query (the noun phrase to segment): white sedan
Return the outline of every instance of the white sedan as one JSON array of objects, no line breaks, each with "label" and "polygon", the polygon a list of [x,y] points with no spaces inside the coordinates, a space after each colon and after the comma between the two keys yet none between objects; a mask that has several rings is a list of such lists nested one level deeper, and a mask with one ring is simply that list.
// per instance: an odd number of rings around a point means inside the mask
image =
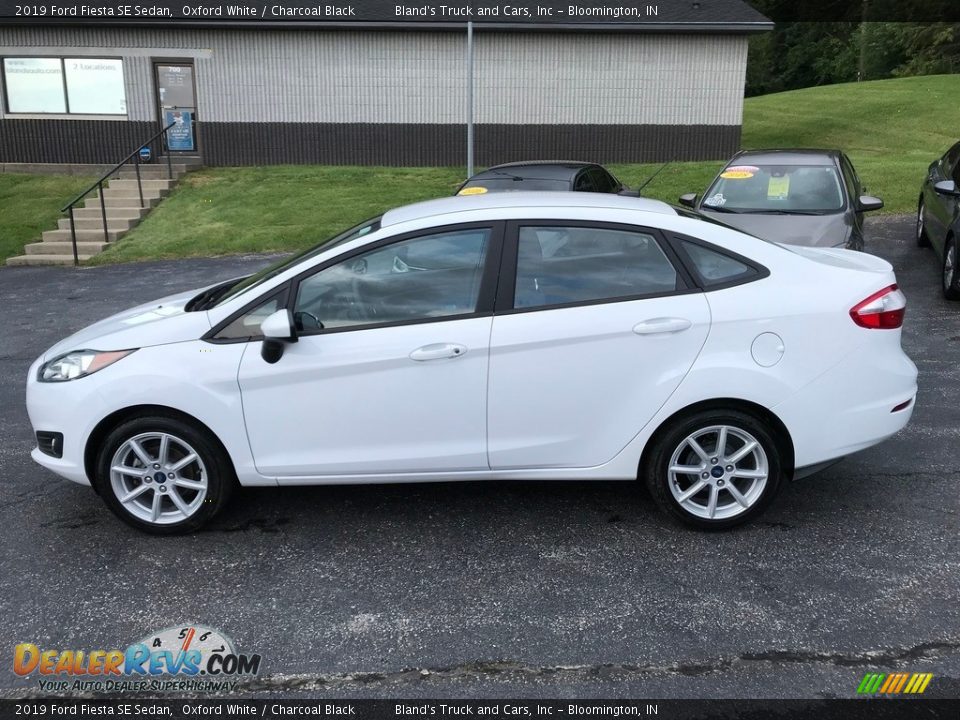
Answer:
[{"label": "white sedan", "polygon": [[38,443],[32,458],[64,478],[93,486],[119,518],[142,530],[163,534],[195,530],[222,508],[235,486],[259,486],[478,480],[641,480],[667,514],[703,529],[727,528],[758,516],[786,480],[803,476],[883,440],[905,427],[914,409],[917,370],[900,346],[905,300],[890,265],[876,256],[839,249],[790,248],[767,242],[656,201],[577,193],[507,193],[440,199],[396,209],[252,276],[149,303],[101,321],[56,344],[31,366],[26,403]]}]

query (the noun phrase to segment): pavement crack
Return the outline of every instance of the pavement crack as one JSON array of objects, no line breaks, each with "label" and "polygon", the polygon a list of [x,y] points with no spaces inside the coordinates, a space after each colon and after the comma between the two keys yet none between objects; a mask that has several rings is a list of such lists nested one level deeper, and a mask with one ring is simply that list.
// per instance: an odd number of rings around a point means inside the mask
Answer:
[{"label": "pavement crack", "polygon": [[568,665],[536,666],[509,660],[467,663],[444,668],[410,668],[392,672],[362,672],[331,674],[272,675],[240,683],[236,692],[303,691],[349,687],[385,685],[401,685],[416,682],[443,680],[481,680],[500,676],[522,678],[562,678],[565,682],[600,677],[611,679],[624,679],[640,675],[708,675],[756,663],[781,664],[822,664],[846,667],[895,667],[903,662],[940,657],[960,650],[960,639],[927,642],[908,647],[848,652],[830,652],[799,650],[770,650],[697,661],[663,664],[604,663],[589,665]]}]

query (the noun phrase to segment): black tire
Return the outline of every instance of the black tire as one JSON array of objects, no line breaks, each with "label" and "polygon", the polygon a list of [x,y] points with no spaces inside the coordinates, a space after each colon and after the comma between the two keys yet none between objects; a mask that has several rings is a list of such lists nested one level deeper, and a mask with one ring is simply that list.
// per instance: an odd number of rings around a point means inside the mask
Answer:
[{"label": "black tire", "polygon": [[945,299],[952,301],[960,300],[960,250],[954,237],[948,237],[944,247],[942,278],[942,285],[943,295]]},{"label": "black tire", "polygon": [[[677,419],[656,434],[640,474],[658,506],[677,521],[700,529],[723,530],[751,521],[763,512],[778,492],[782,483],[782,466],[781,453],[767,424],[746,411],[716,409],[703,411]],[[719,431],[710,445],[711,429],[725,425],[728,429],[727,453],[731,458],[748,443],[738,445],[743,439],[741,435],[752,438],[757,442],[766,462],[766,480],[762,485],[736,475],[724,473],[720,479],[713,476],[716,467],[734,467],[736,472],[749,472],[751,463],[755,472],[763,472],[759,453],[752,453],[740,462],[746,465],[711,465],[719,438]],[[750,502],[745,510],[738,504],[725,511],[734,514],[716,518],[702,517],[684,507],[674,495],[673,488],[679,493],[692,490],[697,483],[708,483],[701,491],[689,499],[690,503],[708,505],[710,493],[716,485],[718,497],[715,503],[718,510],[735,501],[730,486]],[[692,448],[686,445],[685,440],[699,431],[707,434],[696,441],[709,457],[695,460],[703,463],[708,479],[699,473],[675,474],[673,481],[669,470],[674,453],[680,453],[677,464],[689,466],[684,457],[694,457]]]},{"label": "black tire", "polygon": [[[193,532],[205,524],[226,504],[237,484],[232,464],[222,445],[205,429],[171,416],[151,415],[126,421],[113,430],[106,438],[97,457],[94,487],[113,513],[127,524],[144,532],[156,535],[173,535]],[[192,497],[196,508],[182,520],[153,522],[138,516],[120,501],[112,479],[111,464],[120,448],[133,438],[151,433],[171,435],[170,443],[182,458],[186,456],[185,447],[193,451],[199,459],[200,463],[192,463],[182,471],[192,473],[191,477],[177,478],[193,482],[205,479],[206,487],[203,496],[196,490],[171,488],[177,481],[160,480],[145,490],[143,494],[157,495],[162,482],[166,497],[159,500],[161,508],[166,507],[169,515],[176,511],[171,495],[175,489],[181,502]],[[139,480],[132,474],[123,474],[123,481],[138,488],[152,481],[144,479]],[[158,441],[146,439],[142,445],[152,460],[159,451],[151,451],[149,443]],[[134,457],[133,450],[126,449],[128,459]],[[152,473],[150,469],[144,468],[145,477]]]},{"label": "black tire", "polygon": [[925,211],[925,205],[922,199],[919,201],[916,221],[916,238],[917,246],[922,248],[930,246],[930,240],[925,228],[925,222],[923,218]]}]

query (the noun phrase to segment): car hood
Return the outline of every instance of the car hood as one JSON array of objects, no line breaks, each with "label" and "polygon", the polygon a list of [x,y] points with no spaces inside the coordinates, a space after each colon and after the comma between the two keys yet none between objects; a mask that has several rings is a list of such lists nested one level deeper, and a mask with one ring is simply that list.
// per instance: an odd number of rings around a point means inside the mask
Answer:
[{"label": "car hood", "polygon": [[841,213],[826,215],[790,215],[735,213],[717,213],[703,207],[700,211],[728,225],[758,237],[774,242],[813,247],[843,247],[847,242],[850,230],[850,222],[846,213]]},{"label": "car hood", "polygon": [[169,296],[125,310],[95,323],[62,340],[47,350],[43,357],[44,362],[63,353],[84,349],[109,351],[153,346],[198,339],[211,328],[207,313],[203,311],[185,312],[186,303],[204,289],[198,289]]}]

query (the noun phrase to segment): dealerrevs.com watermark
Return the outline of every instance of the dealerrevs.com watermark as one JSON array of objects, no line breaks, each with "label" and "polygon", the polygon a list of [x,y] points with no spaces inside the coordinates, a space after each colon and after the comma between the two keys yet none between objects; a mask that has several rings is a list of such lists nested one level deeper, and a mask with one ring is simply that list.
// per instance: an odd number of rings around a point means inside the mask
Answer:
[{"label": "dealerrevs.com watermark", "polygon": [[15,646],[13,668],[14,674],[26,678],[38,675],[39,690],[47,692],[228,692],[236,688],[238,678],[256,676],[260,671],[261,655],[239,653],[232,640],[218,631],[198,625],[168,627],[124,648],[84,650],[76,649],[41,648],[33,643],[21,643]]}]

